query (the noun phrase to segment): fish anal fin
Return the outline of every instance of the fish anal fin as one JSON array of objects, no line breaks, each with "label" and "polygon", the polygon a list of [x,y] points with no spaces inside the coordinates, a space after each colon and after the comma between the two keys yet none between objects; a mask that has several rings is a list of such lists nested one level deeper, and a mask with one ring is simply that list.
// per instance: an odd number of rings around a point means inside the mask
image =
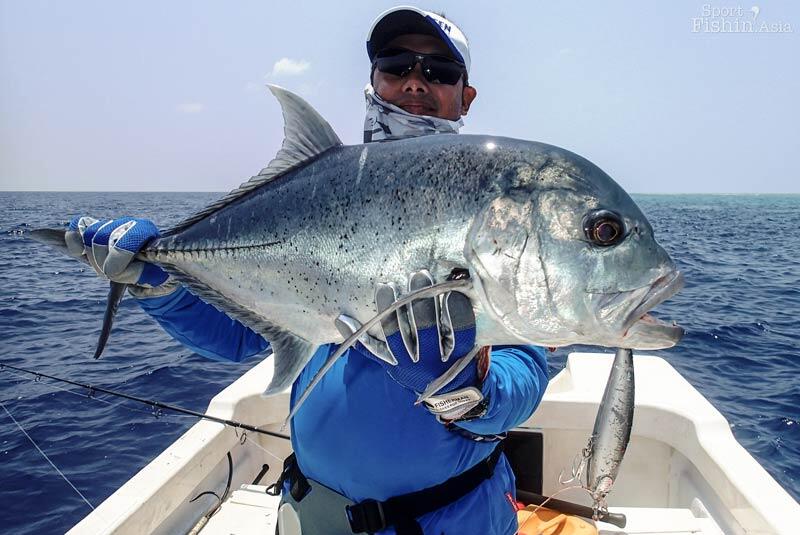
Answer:
[{"label": "fish anal fin", "polygon": [[201,299],[262,336],[269,342],[274,354],[274,375],[264,395],[277,394],[292,384],[316,350],[317,346],[284,328],[273,323],[254,312],[242,306],[215,289],[192,276],[180,271],[177,267],[167,264],[159,264],[176,280]]},{"label": "fish anal fin", "polygon": [[278,394],[291,386],[319,347],[289,333],[285,332],[270,342],[273,351],[274,373],[270,383],[262,395],[267,396]]}]

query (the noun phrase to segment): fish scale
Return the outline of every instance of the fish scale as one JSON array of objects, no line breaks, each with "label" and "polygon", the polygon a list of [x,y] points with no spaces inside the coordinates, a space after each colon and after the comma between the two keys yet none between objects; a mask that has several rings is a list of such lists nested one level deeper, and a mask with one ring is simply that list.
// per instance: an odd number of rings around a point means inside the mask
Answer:
[{"label": "fish scale", "polygon": [[[191,271],[203,283],[219,286],[213,278],[221,271],[236,272],[236,288],[226,288],[225,292],[250,291],[263,282],[275,287],[276,297],[283,305],[280,314],[275,313],[276,302],[258,302],[259,314],[289,329],[285,318],[287,306],[302,311],[315,307],[320,299],[329,302],[323,313],[332,317],[344,312],[361,318],[373,314],[372,295],[375,282],[447,260],[455,266],[466,264],[462,251],[470,215],[476,211],[467,195],[450,195],[441,185],[441,178],[435,169],[428,168],[428,176],[421,174],[426,168],[408,159],[405,168],[392,164],[394,189],[382,197],[377,196],[382,190],[382,153],[394,148],[386,144],[373,151],[366,163],[359,188],[354,188],[352,177],[343,177],[345,162],[357,158],[358,147],[344,147],[336,154],[319,159],[303,169],[303,179],[279,178],[216,213],[213,221],[199,221],[189,230],[157,242],[143,254],[143,259],[168,264],[184,272]],[[230,222],[249,212],[251,205],[272,207],[256,225],[247,223],[247,231],[273,244],[258,251],[259,273],[251,273],[245,281],[241,276],[252,266],[251,243],[259,239],[244,235],[231,239],[228,230]],[[209,237],[222,239],[216,250],[230,252],[230,258],[217,254],[201,260],[192,258],[185,262],[171,251],[206,248]],[[332,322],[314,325],[311,342],[324,343],[340,337]],[[309,183],[317,183],[317,197],[307,204],[302,218],[293,213],[309,190]],[[405,206],[395,213],[387,212],[399,196]],[[422,208],[412,223],[407,205]],[[441,148],[427,146],[427,151],[441,158]],[[433,184],[425,188],[414,188],[421,183]],[[364,198],[373,200],[365,210]],[[206,268],[205,276],[198,273],[199,267]],[[231,229],[245,226],[234,222]],[[431,228],[448,230],[431,233]],[[224,259],[225,265],[212,265]],[[451,269],[439,269],[440,275]],[[444,211],[449,202],[450,212]],[[283,277],[281,285],[274,284]]]},{"label": "fish scale", "polygon": [[[650,224],[624,190],[594,164],[570,151],[542,143],[493,136],[438,135],[344,147],[330,126],[309,104],[289,91],[271,86],[283,109],[285,138],[279,153],[261,173],[210,206],[173,227],[136,256],[159,265],[198,296],[264,336],[274,349],[275,372],[267,393],[279,392],[291,385],[319,344],[343,342],[334,320],[342,313],[365,323],[375,316],[374,289],[378,282],[391,282],[406,289],[410,272],[426,269],[441,282],[455,269],[468,271],[470,286],[461,288],[475,307],[478,345],[530,343],[547,346],[582,344],[650,349],[674,346],[683,330],[652,319],[645,313],[681,288],[682,278],[668,254],[656,243]],[[597,244],[586,223],[600,217],[612,217],[622,229],[614,244]],[[31,232],[31,236],[62,249],[57,230]],[[382,338],[379,328],[369,332]]]}]

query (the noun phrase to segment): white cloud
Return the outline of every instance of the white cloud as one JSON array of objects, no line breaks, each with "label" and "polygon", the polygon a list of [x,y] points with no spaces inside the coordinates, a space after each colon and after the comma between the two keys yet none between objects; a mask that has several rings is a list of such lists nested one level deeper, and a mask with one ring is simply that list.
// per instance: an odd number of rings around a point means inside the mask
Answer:
[{"label": "white cloud", "polygon": [[311,64],[305,60],[295,60],[288,58],[282,58],[274,63],[272,70],[265,77],[280,76],[297,76],[302,74],[310,68]]},{"label": "white cloud", "polygon": [[192,114],[200,113],[205,110],[205,105],[201,103],[197,102],[185,102],[178,105],[176,109],[181,113]]}]

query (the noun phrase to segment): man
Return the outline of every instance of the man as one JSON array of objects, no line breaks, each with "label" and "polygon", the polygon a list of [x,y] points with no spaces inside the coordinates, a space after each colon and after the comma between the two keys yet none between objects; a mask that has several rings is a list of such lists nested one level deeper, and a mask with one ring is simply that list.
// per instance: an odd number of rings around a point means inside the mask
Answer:
[{"label": "man", "polygon": [[[453,23],[435,14],[410,9],[394,8],[377,18],[368,35],[367,50],[372,63],[371,80],[365,91],[367,98],[367,113],[364,142],[402,138],[435,133],[456,133],[462,125],[461,116],[466,115],[477,94],[476,88],[468,85],[467,73],[470,65],[469,48],[465,36]],[[403,75],[409,68],[408,50],[424,54],[433,54],[424,65],[420,62],[412,64],[413,70]],[[456,73],[455,80],[437,80],[433,75],[445,76],[452,72]]]},{"label": "man", "polygon": [[[544,351],[531,347],[496,347],[472,363],[457,375],[435,402],[415,406],[416,395],[474,347],[475,335],[474,313],[467,297],[454,291],[441,299],[418,299],[408,308],[408,316],[399,313],[382,322],[384,340],[366,338],[343,355],[313,392],[292,422],[292,444],[296,457],[287,462],[282,480],[282,517],[297,516],[305,534],[392,533],[403,535],[430,533],[514,534],[517,528],[513,504],[514,476],[498,445],[499,435],[529,418],[548,384]],[[368,35],[367,48],[372,67],[366,98],[365,142],[384,142],[413,136],[456,133],[478,92],[468,84],[470,61],[468,42],[456,25],[442,16],[409,7],[391,9],[378,17]],[[268,341],[172,282],[158,267],[131,260],[140,247],[159,233],[151,221],[124,218],[105,222],[84,218],[74,220],[66,240],[76,254],[85,254],[98,272],[121,282],[136,283],[132,290],[143,309],[156,319],[167,332],[202,356],[237,361],[269,349]],[[321,346],[292,386],[292,405],[336,345]],[[397,299],[399,291],[383,283],[376,290],[376,310],[383,310]],[[409,275],[409,290],[435,283],[426,271]],[[344,335],[359,327],[356,321],[342,315],[338,324]]]}]

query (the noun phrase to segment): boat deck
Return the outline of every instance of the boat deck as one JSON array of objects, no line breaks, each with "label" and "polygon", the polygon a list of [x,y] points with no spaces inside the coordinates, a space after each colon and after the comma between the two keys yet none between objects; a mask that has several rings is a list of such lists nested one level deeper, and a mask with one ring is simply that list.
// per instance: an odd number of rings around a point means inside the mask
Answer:
[{"label": "boat deck", "polygon": [[[796,518],[800,517],[799,505],[736,441],[722,415],[668,363],[655,355],[636,355],[636,410],[630,444],[608,503],[612,512],[626,514],[627,524],[623,530],[602,522],[597,526],[602,534],[757,534],[797,535]],[[245,433],[205,419],[195,425],[68,533],[72,535],[170,535],[175,533],[232,534],[275,534],[280,499],[265,494],[265,486],[276,480],[292,447],[288,441],[263,434]],[[534,415],[515,430],[521,441],[507,443],[506,454],[517,470],[519,490],[548,495],[559,493],[559,499],[588,506],[590,497],[577,489],[561,496],[561,476],[574,466],[576,455],[586,447],[613,360],[611,355],[572,353],[564,370],[551,380],[543,399]],[[260,396],[272,376],[274,359],[266,359],[212,399],[208,413],[218,417],[246,422],[268,431],[279,431],[289,409],[289,391],[267,399]],[[236,488],[208,521],[204,516],[217,504],[209,489]]]},{"label": "boat deck", "polygon": [[[202,535],[272,535],[275,531],[277,523],[277,511],[280,497],[266,494],[266,486],[258,485],[242,485],[240,489],[233,491],[220,509],[209,521],[201,531]],[[601,522],[597,524],[600,535],[647,534],[672,535],[725,535],[713,519],[705,515],[701,507],[697,510],[677,508],[614,507],[612,512],[625,514],[627,518],[627,526],[623,529]]]},{"label": "boat deck", "polygon": [[201,532],[204,535],[242,535],[246,534],[271,535],[276,532],[278,507],[280,500],[280,496],[272,496],[266,493],[266,486],[258,485],[242,485],[239,489],[232,492],[217,513],[213,515]]}]

